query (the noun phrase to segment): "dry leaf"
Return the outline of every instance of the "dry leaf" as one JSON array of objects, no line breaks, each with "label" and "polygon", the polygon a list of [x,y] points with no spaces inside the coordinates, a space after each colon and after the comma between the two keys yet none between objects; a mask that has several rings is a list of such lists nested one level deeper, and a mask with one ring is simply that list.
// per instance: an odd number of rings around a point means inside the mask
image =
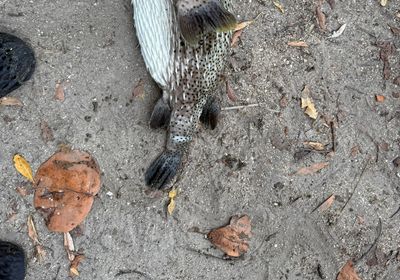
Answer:
[{"label": "dry leaf", "polygon": [[332,195],[329,197],[320,205],[319,210],[321,211],[325,211],[330,208],[335,200],[335,195]]},{"label": "dry leaf", "polygon": [[35,176],[35,181],[38,183],[35,190],[34,203],[35,208],[41,211],[45,217],[47,227],[50,231],[61,232],[68,232],[80,224],[88,214],[93,203],[94,197],[100,189],[101,184],[99,167],[96,161],[90,154],[76,150],[65,150],[56,153],[40,166]]},{"label": "dry leaf", "polygon": [[350,259],[342,268],[337,277],[337,280],[361,280],[354,269],[353,263]]},{"label": "dry leaf", "polygon": [[282,4],[277,0],[273,0],[273,3],[276,8],[282,13],[284,13],[284,8]]},{"label": "dry leaf", "polygon": [[377,102],[381,102],[380,103],[385,101],[385,96],[381,95],[375,95],[375,98]]},{"label": "dry leaf", "polygon": [[18,98],[12,97],[3,97],[1,98],[0,99],[0,106],[23,106],[23,104]]},{"label": "dry leaf", "polygon": [[79,276],[79,274],[78,267],[81,261],[84,260],[85,256],[81,254],[77,255],[76,255],[74,260],[71,262],[70,271],[70,276],[72,277]]},{"label": "dry leaf", "polygon": [[234,31],[237,31],[242,30],[247,27],[255,21],[253,20],[249,20],[251,21],[245,21],[238,23],[234,29]]},{"label": "dry leaf", "polygon": [[68,258],[71,262],[75,259],[75,255],[74,254],[75,248],[74,243],[72,237],[69,232],[65,232],[67,233],[64,233],[64,247],[67,253],[68,257]]},{"label": "dry leaf", "polygon": [[302,92],[301,101],[301,108],[305,109],[305,113],[310,117],[313,119],[316,119],[318,115],[318,113],[316,109],[312,99],[310,96],[310,91],[309,86],[306,85],[303,90]]},{"label": "dry leaf", "polygon": [[232,217],[229,225],[219,228],[212,230],[207,234],[207,238],[218,248],[224,252],[227,256],[234,257],[239,257],[243,254],[247,252],[249,248],[249,243],[244,239],[250,237],[251,233],[251,226],[249,216],[245,215],[241,217],[237,216]]},{"label": "dry leaf", "polygon": [[233,88],[230,85],[229,81],[227,79],[226,81],[226,92],[228,97],[231,101],[236,102],[238,98],[237,97],[234,92]]},{"label": "dry leaf", "polygon": [[337,30],[333,32],[331,36],[328,37],[330,38],[336,38],[342,35],[347,26],[346,22],[345,24],[344,24]]},{"label": "dry leaf", "polygon": [[38,235],[34,224],[33,219],[31,215],[29,215],[28,218],[27,222],[28,230],[28,235],[33,241],[35,245],[41,244],[40,243],[38,239]]},{"label": "dry leaf", "polygon": [[26,178],[31,182],[34,183],[33,175],[32,172],[31,168],[29,164],[25,159],[24,157],[18,154],[15,154],[13,158],[15,168],[20,174]]},{"label": "dry leaf", "polygon": [[137,84],[134,88],[132,92],[132,96],[135,97],[139,97],[143,98],[144,96],[144,81],[141,79],[140,79]]},{"label": "dry leaf", "polygon": [[42,140],[46,143],[54,140],[54,137],[52,129],[49,126],[47,122],[43,120],[42,122],[41,120],[40,126],[41,132],[41,136]]},{"label": "dry leaf", "polygon": [[65,95],[63,86],[61,82],[57,82],[56,84],[55,91],[54,99],[58,100],[62,102],[65,100]]},{"label": "dry leaf", "polygon": [[322,3],[321,2],[323,1],[319,1],[316,8],[316,14],[319,27],[324,31],[326,30],[326,17],[324,13],[322,11],[321,7]]},{"label": "dry leaf", "polygon": [[46,252],[43,246],[38,244],[35,247],[35,255],[39,262],[43,262],[46,255]]},{"label": "dry leaf", "polygon": [[321,162],[312,165],[308,167],[304,167],[299,169],[295,174],[296,175],[310,175],[315,173],[319,171],[324,168],[325,168],[330,164],[327,162]]},{"label": "dry leaf", "polygon": [[358,145],[355,146],[351,148],[351,153],[350,153],[352,157],[358,156],[357,155],[360,151],[360,149]]},{"label": "dry leaf", "polygon": [[380,0],[380,5],[384,7],[385,6],[387,5],[388,1],[389,0]]},{"label": "dry leaf", "polygon": [[169,216],[170,214],[171,216],[174,210],[176,205],[175,200],[175,199],[177,195],[177,190],[176,188],[172,188],[172,189],[169,193],[168,195],[170,199],[170,201],[167,208]]},{"label": "dry leaf", "polygon": [[323,151],[325,149],[325,145],[321,143],[317,142],[305,141],[307,142],[303,142],[304,145],[309,148],[314,149],[312,150]]},{"label": "dry leaf", "polygon": [[244,29],[239,30],[235,31],[233,35],[232,34],[231,47],[236,47],[237,44],[239,40],[240,36],[241,36]]},{"label": "dry leaf", "polygon": [[289,44],[287,45],[294,47],[308,47],[308,44],[306,42],[302,41],[292,41],[287,43]]}]

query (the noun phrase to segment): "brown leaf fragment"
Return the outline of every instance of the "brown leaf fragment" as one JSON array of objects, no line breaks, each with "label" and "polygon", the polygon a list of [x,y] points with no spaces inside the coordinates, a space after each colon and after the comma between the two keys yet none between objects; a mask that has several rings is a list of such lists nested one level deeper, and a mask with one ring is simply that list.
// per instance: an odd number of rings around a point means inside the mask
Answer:
[{"label": "brown leaf fragment", "polygon": [[226,80],[226,93],[228,97],[231,101],[236,102],[238,98],[237,97],[235,94],[235,93],[228,80]]},{"label": "brown leaf fragment", "polygon": [[232,36],[231,45],[232,48],[236,47],[242,34],[244,29],[240,29],[240,30],[235,31]]},{"label": "brown leaf fragment", "polygon": [[310,89],[308,85],[306,85],[303,90],[301,96],[301,108],[304,109],[306,114],[313,119],[316,119],[318,115],[318,113],[316,109],[313,101],[311,97],[311,93]]},{"label": "brown leaf fragment", "polygon": [[295,174],[296,175],[310,175],[315,173],[319,171],[324,168],[326,168],[329,164],[329,162],[319,162],[321,163],[316,163],[308,167],[304,167],[299,169]]},{"label": "brown leaf fragment", "polygon": [[248,20],[250,21],[245,21],[238,23],[234,29],[234,31],[237,31],[245,29],[247,27],[255,21],[253,20]]},{"label": "brown leaf fragment", "polygon": [[350,259],[342,268],[337,277],[337,280],[361,280],[357,274],[354,268],[353,262]]},{"label": "brown leaf fragment", "polygon": [[64,88],[62,83],[58,81],[56,84],[55,88],[55,92],[54,99],[57,100],[58,100],[62,102],[65,100],[65,95]]},{"label": "brown leaf fragment", "polygon": [[302,41],[292,41],[288,42],[288,45],[294,47],[308,47],[308,44],[306,42]]},{"label": "brown leaf fragment", "polygon": [[237,216],[232,217],[229,225],[219,228],[212,230],[207,234],[207,238],[218,248],[224,252],[227,256],[234,257],[239,257],[244,254],[248,251],[249,247],[248,241],[245,239],[251,236],[251,228],[249,216],[245,215],[241,217]]},{"label": "brown leaf fragment", "polygon": [[395,35],[400,35],[400,28],[390,25],[389,26],[390,28],[392,33]]},{"label": "brown leaf fragment", "polygon": [[329,196],[319,207],[319,209],[321,212],[325,211],[330,208],[335,200],[335,195],[333,195]]},{"label": "brown leaf fragment", "polygon": [[46,252],[43,246],[38,244],[35,247],[35,256],[39,262],[43,262],[46,255]]},{"label": "brown leaf fragment", "polygon": [[385,101],[385,96],[381,95],[375,95],[375,97],[376,101],[381,103]]},{"label": "brown leaf fragment", "polygon": [[335,0],[327,0],[328,3],[331,9],[334,10],[335,6],[336,5]]},{"label": "brown leaf fragment", "polygon": [[23,104],[18,98],[12,97],[3,97],[1,98],[0,99],[0,106],[23,106]]},{"label": "brown leaf fragment", "polygon": [[40,244],[39,240],[38,239],[38,235],[34,224],[33,219],[31,215],[29,215],[28,218],[27,222],[28,230],[28,235],[31,239],[35,245]]},{"label": "brown leaf fragment", "polygon": [[360,150],[360,149],[358,145],[355,146],[351,148],[351,152],[350,153],[352,157],[355,157],[359,154]]},{"label": "brown leaf fragment", "polygon": [[82,254],[77,254],[74,259],[71,263],[70,268],[70,276],[72,277],[79,276],[79,273],[78,268],[80,264],[85,258],[86,257]]},{"label": "brown leaf fragment", "polygon": [[326,18],[325,14],[322,11],[321,7],[322,5],[322,1],[318,1],[318,3],[315,10],[318,24],[321,30],[325,31],[326,29]]},{"label": "brown leaf fragment", "polygon": [[307,147],[317,151],[321,151],[325,150],[325,145],[321,143],[317,142],[307,141],[302,143]]},{"label": "brown leaf fragment", "polygon": [[41,132],[41,136],[42,140],[46,143],[50,142],[54,140],[54,137],[52,129],[49,126],[47,122],[43,120],[42,122],[41,120],[40,126]]},{"label": "brown leaf fragment", "polygon": [[134,88],[133,87],[132,95],[134,98],[139,97],[143,98],[144,96],[144,83],[143,79],[140,79]]},{"label": "brown leaf fragment", "polygon": [[72,237],[69,232],[65,232],[67,233],[64,233],[64,247],[67,253],[68,258],[71,262],[73,261],[75,257],[74,252],[75,252],[75,248],[74,243]]},{"label": "brown leaf fragment", "polygon": [[389,57],[394,53],[395,49],[393,43],[386,41],[382,42],[378,42],[377,45],[380,49],[380,54],[379,52],[380,58],[383,62],[384,63],[383,72],[384,79],[386,80],[390,79],[391,71],[389,61]]}]

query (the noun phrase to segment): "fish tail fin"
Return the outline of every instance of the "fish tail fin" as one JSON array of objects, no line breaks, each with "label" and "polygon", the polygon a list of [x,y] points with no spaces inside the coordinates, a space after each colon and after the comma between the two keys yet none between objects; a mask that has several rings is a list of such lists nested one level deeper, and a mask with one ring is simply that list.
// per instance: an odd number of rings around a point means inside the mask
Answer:
[{"label": "fish tail fin", "polygon": [[176,151],[166,150],[154,160],[148,168],[145,174],[145,181],[146,185],[152,188],[157,189],[164,189],[170,187],[177,174],[182,162],[182,157],[183,153],[180,151]]},{"label": "fish tail fin", "polygon": [[183,37],[191,44],[196,43],[201,35],[206,34],[213,31],[224,32],[234,29],[236,25],[236,17],[226,9],[223,6],[219,0],[215,0],[201,1],[204,3],[199,3],[195,1],[179,0],[177,4],[179,26]]},{"label": "fish tail fin", "polygon": [[207,101],[205,105],[204,105],[202,113],[200,117],[200,121],[208,128],[212,130],[216,128],[218,122],[219,116],[221,109],[219,104],[215,97],[211,96],[207,98]]},{"label": "fish tail fin", "polygon": [[161,97],[157,102],[153,110],[150,120],[150,127],[154,129],[163,127],[167,126],[170,120],[171,110],[169,105],[165,102],[163,98]]}]

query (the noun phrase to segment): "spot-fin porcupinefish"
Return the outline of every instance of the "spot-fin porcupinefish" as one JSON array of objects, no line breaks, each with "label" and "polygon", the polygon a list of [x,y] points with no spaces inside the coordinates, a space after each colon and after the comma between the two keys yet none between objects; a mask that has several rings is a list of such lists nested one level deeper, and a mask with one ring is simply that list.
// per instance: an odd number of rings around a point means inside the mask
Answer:
[{"label": "spot-fin porcupinefish", "polygon": [[143,57],[147,68],[152,77],[158,84],[163,92],[162,96],[155,105],[150,121],[150,127],[155,128],[168,126],[168,137],[165,149],[151,164],[145,174],[145,183],[154,188],[161,189],[169,187],[173,184],[180,169],[183,165],[199,121],[203,123],[206,127],[215,128],[220,110],[219,104],[214,96],[217,90],[227,54],[230,50],[232,31],[236,26],[236,20],[232,12],[232,0],[132,0],[135,26]]}]

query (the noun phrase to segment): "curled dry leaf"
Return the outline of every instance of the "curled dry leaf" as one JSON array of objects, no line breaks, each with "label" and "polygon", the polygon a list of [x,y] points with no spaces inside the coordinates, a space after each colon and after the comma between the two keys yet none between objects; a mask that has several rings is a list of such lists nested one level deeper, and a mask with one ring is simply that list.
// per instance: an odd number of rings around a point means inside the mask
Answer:
[{"label": "curled dry leaf", "polygon": [[273,3],[276,8],[282,13],[284,13],[284,6],[280,3],[281,2],[277,0],[273,0]]},{"label": "curled dry leaf", "polygon": [[385,101],[385,96],[381,95],[375,95],[375,97],[376,101],[381,103]]},{"label": "curled dry leaf", "polygon": [[63,84],[61,82],[57,82],[55,88],[55,92],[54,99],[58,100],[62,102],[65,100],[65,96]]},{"label": "curled dry leaf", "polygon": [[78,269],[80,262],[84,260],[85,256],[81,254],[77,255],[76,255],[74,259],[71,263],[70,268],[70,276],[72,277],[79,276],[79,272]]},{"label": "curled dry leaf", "polygon": [[336,38],[342,35],[347,26],[346,22],[345,24],[344,24],[337,30],[333,32],[331,36],[328,37],[330,38]]},{"label": "curled dry leaf", "polygon": [[13,158],[15,168],[19,173],[33,183],[34,182],[32,170],[29,164],[22,155],[16,154]]},{"label": "curled dry leaf", "polygon": [[1,98],[0,99],[0,106],[23,106],[23,104],[18,98],[12,97],[3,97]]},{"label": "curled dry leaf", "polygon": [[40,244],[39,240],[38,239],[38,235],[34,224],[33,219],[31,215],[29,215],[28,218],[27,222],[28,230],[28,235],[33,241],[35,245]]},{"label": "curled dry leaf", "polygon": [[361,280],[361,279],[357,274],[354,268],[353,262],[350,259],[342,268],[337,277],[337,280]]},{"label": "curled dry leaf", "polygon": [[330,164],[327,162],[321,162],[312,165],[308,167],[304,167],[299,169],[295,174],[296,175],[310,175],[315,173],[319,171],[324,168],[325,168]]},{"label": "curled dry leaf", "polygon": [[81,223],[88,214],[93,203],[94,197],[98,192],[100,188],[100,171],[97,163],[93,157],[88,153],[76,150],[69,150],[68,149],[56,153],[40,166],[35,176],[36,188],[34,199],[34,204],[35,208],[41,210],[45,217],[47,227],[50,231],[61,232],[67,232],[71,230]]},{"label": "curled dry leaf", "polygon": [[287,45],[294,47],[308,47],[308,44],[306,42],[302,41],[292,41],[287,43],[289,44]]},{"label": "curled dry leaf", "polygon": [[241,216],[243,217],[235,216],[232,217],[229,225],[219,228],[212,230],[207,234],[207,238],[218,248],[224,252],[227,256],[234,257],[239,257],[244,254],[248,251],[249,247],[248,241],[246,239],[251,236],[251,228],[250,219],[247,215]]},{"label": "curled dry leaf", "polygon": [[309,86],[306,85],[303,90],[302,92],[301,99],[301,108],[305,109],[305,113],[310,117],[313,119],[316,119],[318,115],[318,113],[316,109],[312,99],[310,95],[310,90]]},{"label": "curled dry leaf", "polygon": [[231,47],[236,47],[241,35],[242,35],[242,33],[244,29],[240,29],[240,30],[235,31],[233,35],[232,34]]},{"label": "curled dry leaf", "polygon": [[312,150],[323,151],[325,149],[325,145],[321,143],[317,142],[305,141],[307,142],[303,142],[304,145],[309,148],[314,149]]},{"label": "curled dry leaf", "polygon": [[319,207],[320,212],[321,211],[325,211],[330,208],[335,200],[335,195],[333,195],[329,196]]},{"label": "curled dry leaf", "polygon": [[177,195],[177,190],[176,188],[172,188],[172,189],[169,193],[168,195],[170,199],[170,201],[168,205],[167,210],[169,215],[173,215],[172,214],[175,209],[176,203],[175,204],[175,199]]},{"label": "curled dry leaf", "polygon": [[380,0],[380,5],[384,7],[387,5],[388,1],[389,0]]},{"label": "curled dry leaf", "polygon": [[316,15],[318,24],[321,30],[325,31],[326,29],[326,17],[324,13],[323,13],[321,8],[322,4],[322,1],[318,1],[318,3],[316,9]]},{"label": "curled dry leaf", "polygon": [[237,97],[235,94],[235,93],[228,80],[226,80],[226,92],[228,97],[231,101],[236,102],[238,98]]}]

